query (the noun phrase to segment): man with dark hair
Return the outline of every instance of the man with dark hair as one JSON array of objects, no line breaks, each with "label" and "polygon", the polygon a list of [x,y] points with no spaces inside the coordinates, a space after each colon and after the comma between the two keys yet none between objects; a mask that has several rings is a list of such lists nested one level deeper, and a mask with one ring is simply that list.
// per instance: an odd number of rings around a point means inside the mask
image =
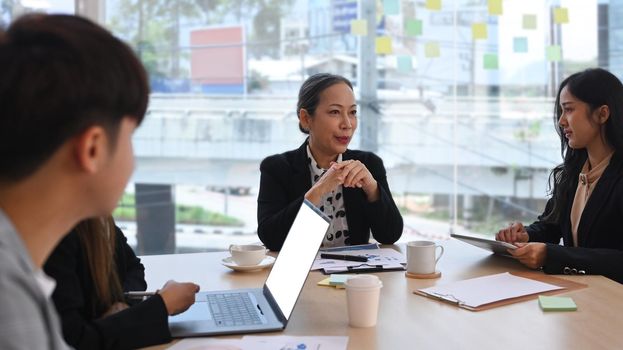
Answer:
[{"label": "man with dark hair", "polygon": [[104,29],[86,19],[64,15],[29,15],[16,20],[3,34],[0,30],[0,306],[0,349],[66,349],[56,313],[49,298],[55,284],[42,271],[42,265],[58,242],[76,223],[84,218],[109,214],[114,208],[133,169],[132,133],[144,117],[148,100],[148,85],[145,71],[131,49]]}]

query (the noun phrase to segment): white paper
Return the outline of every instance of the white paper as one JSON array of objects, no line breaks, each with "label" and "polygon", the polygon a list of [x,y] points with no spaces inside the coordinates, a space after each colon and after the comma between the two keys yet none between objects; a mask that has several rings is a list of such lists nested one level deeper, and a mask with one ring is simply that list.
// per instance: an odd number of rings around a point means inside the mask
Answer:
[{"label": "white paper", "polygon": [[347,350],[348,337],[344,336],[246,336],[241,339],[190,338],[183,339],[168,349],[172,350],[302,350]]},{"label": "white paper", "polygon": [[349,255],[364,256],[368,257],[368,262],[364,263],[361,262],[320,258],[320,252],[317,256],[312,266],[311,270],[317,270],[322,269],[336,271],[344,271],[349,267],[362,266],[362,268],[369,267],[374,267],[380,265],[384,267],[396,267],[401,264],[406,264],[406,259],[404,255],[394,249],[388,248],[383,248],[379,249],[360,250],[349,252],[344,252],[343,255]]},{"label": "white paper", "polygon": [[498,274],[475,278],[427,288],[419,290],[425,293],[470,307],[475,307],[502,300],[554,290],[563,289],[562,287],[541,282],[526,278],[515,276],[507,272]]}]

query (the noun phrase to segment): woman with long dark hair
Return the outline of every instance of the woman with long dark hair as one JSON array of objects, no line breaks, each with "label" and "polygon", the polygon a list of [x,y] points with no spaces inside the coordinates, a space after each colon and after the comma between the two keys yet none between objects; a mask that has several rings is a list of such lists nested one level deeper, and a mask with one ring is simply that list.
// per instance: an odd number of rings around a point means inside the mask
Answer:
[{"label": "woman with long dark hair", "polygon": [[194,295],[200,288],[192,283],[178,283],[170,280],[153,296],[143,301],[128,300],[123,296],[126,291],[144,291],[147,287],[144,277],[144,268],[139,259],[133,252],[121,230],[116,227],[112,217],[86,219],[81,222],[60,242],[44,266],[44,271],[58,282],[52,297],[62,322],[63,335],[67,343],[77,349],[128,349],[170,342],[171,336],[168,326],[168,316],[186,310],[194,301]]},{"label": "woman with long dark hair", "polygon": [[[543,268],[545,272],[555,274],[599,274],[623,283],[623,235],[620,231],[620,221],[623,216],[623,126],[623,85],[617,77],[605,70],[596,68],[573,74],[561,83],[556,100],[555,115],[556,128],[561,140],[563,163],[553,169],[550,176],[550,187],[552,195],[538,221],[526,227],[519,223],[514,223],[498,232],[495,239],[516,244],[519,248],[510,252],[516,259],[531,268]],[[565,245],[559,245],[561,237]]]},{"label": "woman with long dark hair", "polygon": [[368,243],[371,234],[380,243],[391,244],[398,240],[402,234],[403,222],[401,215],[393,199],[387,182],[385,169],[381,158],[370,152],[347,149],[357,127],[357,107],[351,83],[344,77],[326,73],[310,76],[300,88],[297,109],[300,131],[309,135],[298,149],[271,156],[263,160],[260,167],[261,175],[258,203],[258,236],[269,250],[280,250],[302,202],[306,199],[314,204],[332,220],[323,242],[323,246],[341,246]]}]

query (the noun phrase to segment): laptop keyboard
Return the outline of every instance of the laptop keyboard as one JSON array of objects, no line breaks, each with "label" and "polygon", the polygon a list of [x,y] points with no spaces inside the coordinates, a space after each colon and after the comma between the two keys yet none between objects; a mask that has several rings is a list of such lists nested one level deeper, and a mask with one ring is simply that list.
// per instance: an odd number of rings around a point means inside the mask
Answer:
[{"label": "laptop keyboard", "polygon": [[251,300],[248,292],[242,293],[234,293],[208,294],[207,299],[214,321],[217,326],[233,326],[256,325],[262,323],[255,304]]}]

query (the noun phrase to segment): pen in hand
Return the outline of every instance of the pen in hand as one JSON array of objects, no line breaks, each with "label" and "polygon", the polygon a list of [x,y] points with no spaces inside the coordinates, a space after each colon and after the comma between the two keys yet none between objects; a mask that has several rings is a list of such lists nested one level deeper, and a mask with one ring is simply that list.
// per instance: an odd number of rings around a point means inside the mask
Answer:
[{"label": "pen in hand", "polygon": [[348,261],[367,262],[368,260],[369,259],[365,256],[346,255],[344,254],[337,254],[321,253],[320,257],[324,259],[329,259],[344,260]]},{"label": "pen in hand", "polygon": [[148,297],[152,296],[156,294],[156,292],[142,291],[127,291],[129,292],[124,292],[124,296],[127,298],[132,299],[143,299],[144,297]]}]

